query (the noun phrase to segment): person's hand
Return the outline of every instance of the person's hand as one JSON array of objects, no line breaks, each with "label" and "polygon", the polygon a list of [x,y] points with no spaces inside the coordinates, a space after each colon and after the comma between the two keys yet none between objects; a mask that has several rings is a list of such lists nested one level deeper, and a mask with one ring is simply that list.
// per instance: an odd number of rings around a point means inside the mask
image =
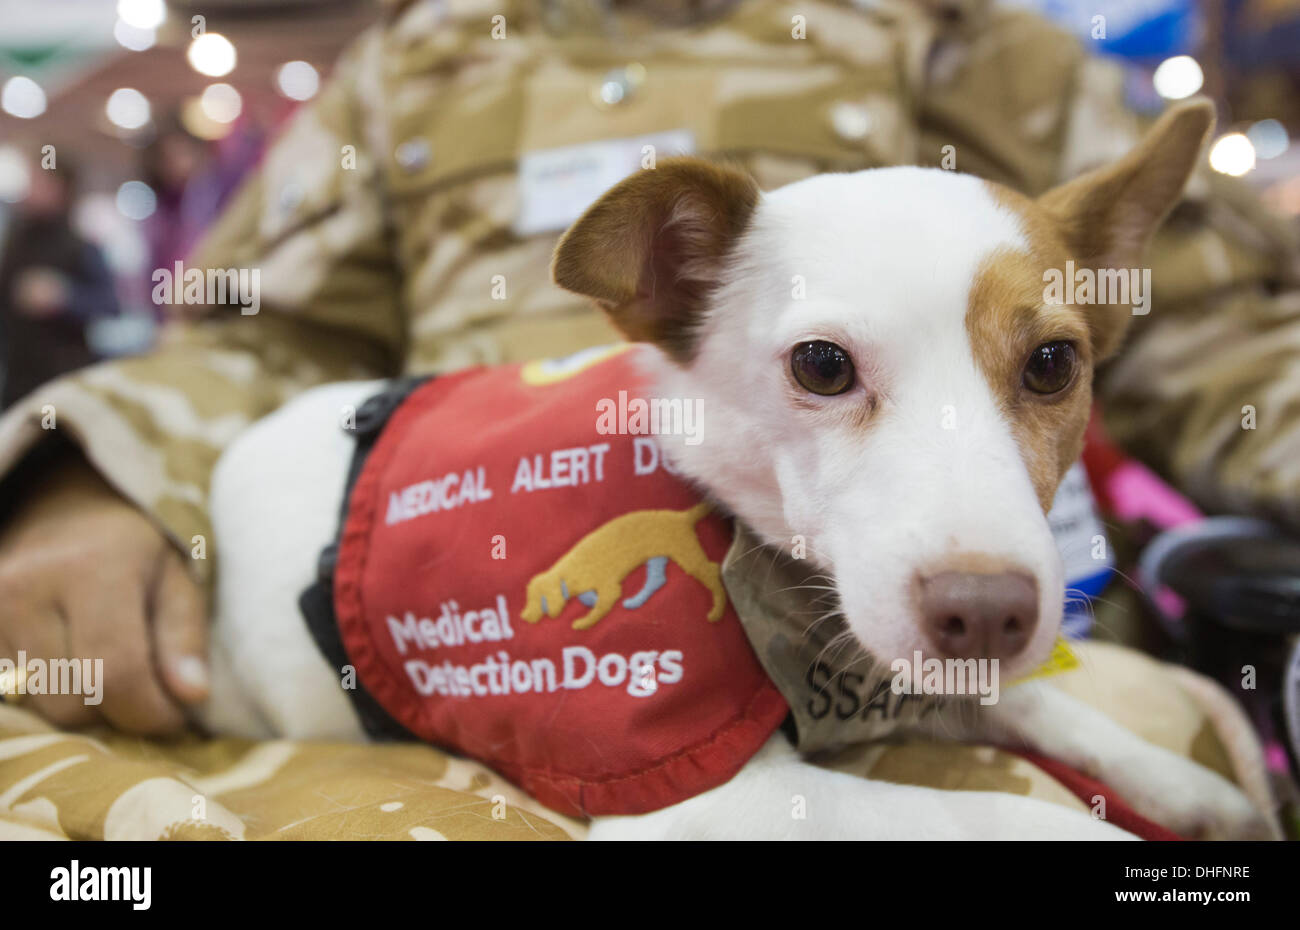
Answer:
[{"label": "person's hand", "polygon": [[17,307],[24,315],[41,318],[57,315],[69,304],[71,297],[71,289],[64,275],[47,268],[32,268],[20,274],[15,284],[15,302]]},{"label": "person's hand", "polygon": [[102,659],[102,681],[95,681],[102,703],[88,705],[83,694],[17,696],[21,703],[58,725],[70,727],[102,722],[135,733],[163,734],[185,725],[184,706],[207,697],[207,607],[201,588],[188,576],[184,559],[138,509],[111,489],[82,458],[65,460],[44,479],[27,489],[22,505],[0,529],[0,657],[17,662],[20,649],[28,659]]}]

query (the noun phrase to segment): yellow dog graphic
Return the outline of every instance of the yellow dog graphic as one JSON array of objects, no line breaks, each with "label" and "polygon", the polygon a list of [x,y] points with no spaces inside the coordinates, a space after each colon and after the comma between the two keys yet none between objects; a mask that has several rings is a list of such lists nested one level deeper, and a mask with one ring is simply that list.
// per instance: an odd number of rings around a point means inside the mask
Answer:
[{"label": "yellow dog graphic", "polygon": [[709,590],[714,600],[707,619],[714,623],[722,617],[727,602],[719,566],[709,559],[695,535],[694,525],[712,508],[706,501],[686,510],[653,509],[634,511],[617,517],[588,533],[549,569],[534,576],[527,585],[527,603],[520,616],[530,623],[538,623],[543,616],[558,617],[573,592],[590,611],[572,623],[574,629],[587,629],[601,620],[620,600],[623,580],[643,563],[647,568],[645,585],[638,594],[621,602],[626,609],[639,609],[666,581],[666,566],[670,559]]}]

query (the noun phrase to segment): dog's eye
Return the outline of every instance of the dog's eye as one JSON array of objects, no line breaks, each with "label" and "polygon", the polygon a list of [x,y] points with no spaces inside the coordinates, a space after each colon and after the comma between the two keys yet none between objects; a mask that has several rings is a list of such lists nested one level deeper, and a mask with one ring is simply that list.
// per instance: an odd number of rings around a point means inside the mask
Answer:
[{"label": "dog's eye", "polygon": [[1075,347],[1070,342],[1053,342],[1038,346],[1030,355],[1023,372],[1023,382],[1026,388],[1035,393],[1047,395],[1060,392],[1072,382],[1077,362]]},{"label": "dog's eye", "polygon": [[799,384],[812,393],[829,396],[843,393],[853,386],[855,375],[854,365],[848,353],[838,345],[825,341],[811,341],[798,344],[794,349],[791,356],[792,373]]}]

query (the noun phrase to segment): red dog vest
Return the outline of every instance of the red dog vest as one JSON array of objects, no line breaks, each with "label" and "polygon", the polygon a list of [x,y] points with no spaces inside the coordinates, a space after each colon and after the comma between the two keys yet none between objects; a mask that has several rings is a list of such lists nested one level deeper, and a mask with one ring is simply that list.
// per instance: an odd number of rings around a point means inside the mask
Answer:
[{"label": "red dog vest", "polygon": [[352,492],[340,545],[334,592],[340,637],[362,683],[393,718],[418,738],[481,760],[557,810],[582,816],[642,813],[678,802],[726,782],[760,747],[787,714],[786,703],[764,673],[726,596],[719,569],[733,530],[690,486],[666,471],[654,436],[646,434],[641,380],[624,351],[604,350],[554,362],[474,370],[432,380],[416,390],[395,411],[367,459]]}]

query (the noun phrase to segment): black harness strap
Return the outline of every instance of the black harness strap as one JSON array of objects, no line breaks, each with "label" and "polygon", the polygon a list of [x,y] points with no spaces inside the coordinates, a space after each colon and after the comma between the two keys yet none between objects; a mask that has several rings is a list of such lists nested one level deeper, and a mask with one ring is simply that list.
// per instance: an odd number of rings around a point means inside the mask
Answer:
[{"label": "black harness strap", "polygon": [[[315,643],[332,667],[341,671],[350,664],[338,628],[334,602],[334,578],[340,538],[349,509],[351,493],[370,453],[393,413],[412,392],[428,381],[430,377],[395,379],[381,392],[368,398],[357,410],[354,427],[344,429],[356,440],[356,448],[352,458],[344,491],[338,529],[333,540],[322,551],[318,559],[317,578],[299,597],[299,607]],[[389,715],[360,682],[356,681],[354,687],[347,690],[365,732],[376,740],[410,740],[410,733]]]}]

